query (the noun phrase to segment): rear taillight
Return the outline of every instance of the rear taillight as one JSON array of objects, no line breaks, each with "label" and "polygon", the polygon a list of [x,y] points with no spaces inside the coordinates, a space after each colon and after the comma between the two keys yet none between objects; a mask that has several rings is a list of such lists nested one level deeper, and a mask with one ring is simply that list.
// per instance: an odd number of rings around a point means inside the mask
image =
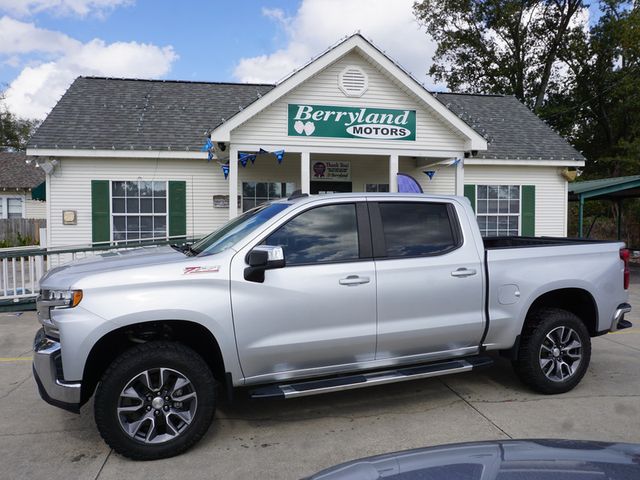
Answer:
[{"label": "rear taillight", "polygon": [[619,251],[620,255],[620,259],[623,260],[624,264],[623,283],[625,291],[629,288],[630,276],[629,263],[630,253],[629,249],[623,248]]}]

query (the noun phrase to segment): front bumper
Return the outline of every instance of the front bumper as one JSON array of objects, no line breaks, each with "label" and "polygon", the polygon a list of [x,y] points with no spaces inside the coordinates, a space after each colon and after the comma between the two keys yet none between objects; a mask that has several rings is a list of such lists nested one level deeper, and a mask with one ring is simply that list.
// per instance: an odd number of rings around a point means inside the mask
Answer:
[{"label": "front bumper", "polygon": [[633,327],[630,321],[624,319],[625,314],[630,312],[632,308],[630,304],[626,303],[621,303],[617,308],[614,314],[609,332],[613,332],[627,328]]},{"label": "front bumper", "polygon": [[81,382],[65,382],[62,375],[61,354],[60,343],[47,337],[46,337],[44,329],[40,329],[37,333],[34,340],[34,346],[33,373],[40,395],[47,403],[75,413],[79,413],[81,396]]}]

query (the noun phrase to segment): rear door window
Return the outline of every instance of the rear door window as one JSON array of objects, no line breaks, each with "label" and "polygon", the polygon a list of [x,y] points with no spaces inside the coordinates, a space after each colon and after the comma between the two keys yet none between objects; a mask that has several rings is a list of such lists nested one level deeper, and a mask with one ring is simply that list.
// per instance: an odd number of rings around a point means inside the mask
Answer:
[{"label": "rear door window", "polygon": [[453,213],[447,204],[443,203],[411,202],[382,202],[378,203],[387,258],[416,257],[443,254],[456,248],[460,243],[457,225],[452,219]]}]

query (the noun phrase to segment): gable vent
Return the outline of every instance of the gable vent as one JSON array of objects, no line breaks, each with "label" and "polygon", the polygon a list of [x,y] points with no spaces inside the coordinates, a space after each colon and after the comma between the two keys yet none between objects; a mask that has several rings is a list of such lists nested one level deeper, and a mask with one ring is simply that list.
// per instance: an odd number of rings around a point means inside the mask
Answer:
[{"label": "gable vent", "polygon": [[339,87],[346,96],[355,97],[360,97],[365,93],[368,87],[368,77],[359,67],[353,66],[348,66],[340,73],[338,81]]}]

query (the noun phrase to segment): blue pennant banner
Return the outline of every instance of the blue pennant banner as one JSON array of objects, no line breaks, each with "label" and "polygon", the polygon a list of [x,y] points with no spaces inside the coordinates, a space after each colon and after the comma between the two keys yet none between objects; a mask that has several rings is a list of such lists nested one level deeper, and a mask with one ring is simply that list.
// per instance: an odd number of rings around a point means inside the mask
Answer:
[{"label": "blue pennant banner", "polygon": [[425,173],[428,177],[430,181],[432,180],[436,173],[436,171],[430,170],[422,172]]},{"label": "blue pennant banner", "polygon": [[225,164],[221,165],[221,167],[224,175],[225,181],[228,177],[229,171],[229,166],[228,164]]},{"label": "blue pennant banner", "polygon": [[256,158],[256,154],[240,153],[239,154],[239,160],[244,169],[249,161],[251,161],[252,164],[254,164]]},{"label": "blue pennant banner", "polygon": [[276,157],[279,164],[282,163],[284,156],[285,152],[284,148],[283,150],[280,150],[272,152]]},{"label": "blue pennant banner", "polygon": [[206,143],[202,146],[201,151],[203,152],[208,151],[213,149],[213,144],[210,138],[207,138]]}]

